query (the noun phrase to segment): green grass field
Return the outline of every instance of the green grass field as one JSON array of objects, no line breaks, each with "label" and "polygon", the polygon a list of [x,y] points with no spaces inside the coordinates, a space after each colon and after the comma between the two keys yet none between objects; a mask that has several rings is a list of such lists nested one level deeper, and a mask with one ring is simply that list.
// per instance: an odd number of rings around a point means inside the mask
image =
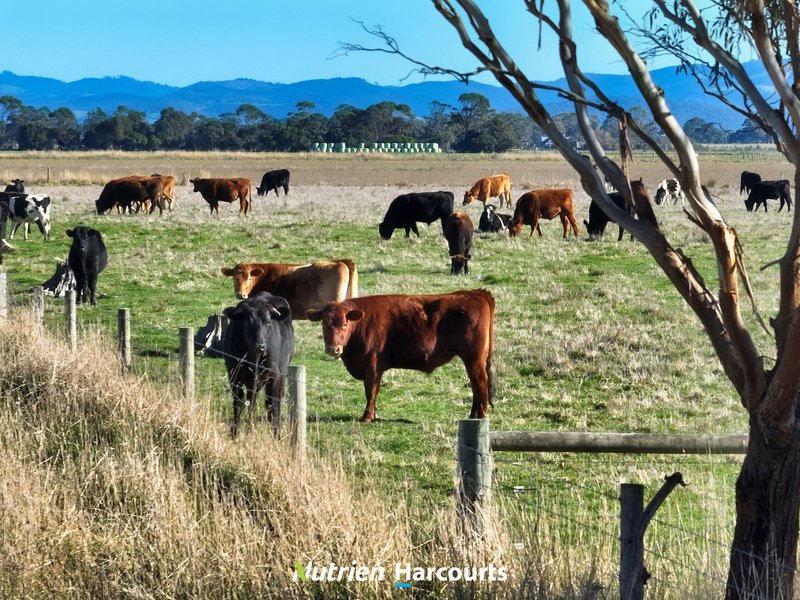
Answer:
[{"label": "green grass field", "polygon": [[[15,305],[27,305],[29,289],[51,277],[57,259],[65,259],[70,243],[63,230],[83,223],[103,232],[111,262],[98,281],[99,305],[78,307],[81,335],[98,329],[113,338],[118,307],[131,309],[135,373],[160,386],[177,380],[178,327],[204,325],[209,315],[235,303],[231,281],[219,269],[243,261],[303,263],[318,259],[349,257],[358,265],[360,293],[435,293],[467,288],[488,288],[496,299],[495,348],[499,390],[490,416],[492,429],[696,433],[747,433],[747,418],[696,320],[642,246],[626,237],[619,243],[612,223],[601,241],[589,242],[581,222],[581,238],[562,240],[560,222],[544,222],[544,237],[475,235],[469,276],[450,277],[446,245],[437,223],[421,230],[421,239],[404,239],[401,231],[382,243],[376,229],[390,201],[400,193],[441,189],[453,191],[458,201],[477,178],[502,171],[512,174],[514,199],[532,187],[569,186],[576,191],[578,223],[587,218],[589,201],[569,167],[553,156],[520,155],[476,157],[316,157],[312,155],[207,156],[131,155],[23,155],[6,165],[7,175],[28,177],[30,193],[48,192],[53,199],[53,239],[46,243],[36,229],[27,242],[15,236],[16,252],[4,257]],[[307,366],[309,443],[321,455],[340,462],[359,483],[405,503],[418,527],[412,537],[420,544],[432,536],[436,525],[425,520],[429,509],[450,503],[454,479],[456,423],[469,415],[471,393],[463,365],[457,360],[429,375],[407,371],[388,371],[377,399],[378,422],[359,423],[365,401],[362,383],[349,377],[342,364],[324,356],[319,324],[295,320],[296,352],[293,363]],[[568,547],[588,561],[593,543],[603,557],[595,567],[598,580],[613,579],[614,540],[592,535],[591,526],[614,532],[617,485],[625,480],[647,484],[649,497],[665,474],[680,469],[690,484],[665,506],[659,541],[676,528],[703,533],[684,548],[660,548],[665,563],[650,570],[665,582],[658,597],[682,597],[666,583],[677,562],[699,570],[698,555],[716,577],[724,571],[738,458],[620,457],[497,454],[498,503],[507,508],[509,528],[527,541],[526,527],[549,532],[545,538],[564,553]],[[257,184],[261,171],[286,166],[293,171],[290,196],[255,198],[253,215],[239,216],[237,205],[220,206],[220,217],[210,216],[206,203],[186,185],[176,185],[175,211],[162,215],[95,215],[93,202],[101,190],[96,178],[150,172],[177,175],[248,176]],[[782,255],[793,212],[746,213],[737,189],[740,170],[761,170],[766,179],[789,171],[770,155],[753,164],[712,156],[704,159],[704,177],[726,218],[736,228],[742,242],[759,310],[765,318],[775,314],[778,300],[777,270],[757,268]],[[715,290],[716,270],[709,240],[690,223],[678,207],[654,207],[662,227]],[[196,359],[198,400],[215,408],[222,435],[233,410],[221,359]],[[774,346],[744,304],[744,316],[768,363]],[[633,164],[633,176],[641,174],[651,191],[666,174],[653,162]],[[62,330],[62,299],[48,299],[46,322],[52,332]],[[697,580],[698,597],[716,584],[690,572]],[[480,208],[474,204],[465,208],[477,225]],[[39,177],[46,164],[51,168],[51,184]],[[241,437],[266,436],[266,426]],[[579,524],[557,518],[563,512]]]}]

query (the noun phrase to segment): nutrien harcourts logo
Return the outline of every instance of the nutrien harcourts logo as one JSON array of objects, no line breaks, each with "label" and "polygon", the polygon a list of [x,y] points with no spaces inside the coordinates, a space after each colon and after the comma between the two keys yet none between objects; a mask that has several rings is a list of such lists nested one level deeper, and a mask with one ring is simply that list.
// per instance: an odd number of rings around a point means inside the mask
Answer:
[{"label": "nutrien harcourts logo", "polygon": [[[466,566],[424,567],[415,566],[410,563],[397,562],[389,571],[388,575],[393,575],[394,586],[398,588],[410,588],[414,582],[455,582],[459,581],[476,582],[504,582],[509,578],[506,566],[496,567],[492,564],[481,567]],[[294,561],[293,580],[301,582],[382,582],[391,580],[387,578],[387,569],[378,565],[368,566],[360,564],[354,559],[351,564],[345,566],[332,563],[318,565],[309,560],[305,566],[299,561]]]}]

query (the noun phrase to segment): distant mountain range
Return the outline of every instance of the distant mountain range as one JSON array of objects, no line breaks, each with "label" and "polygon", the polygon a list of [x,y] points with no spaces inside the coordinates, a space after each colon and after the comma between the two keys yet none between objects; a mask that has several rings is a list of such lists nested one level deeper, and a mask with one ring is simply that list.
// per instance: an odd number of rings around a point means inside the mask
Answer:
[{"label": "distant mountain range", "polygon": [[[0,75],[0,95],[12,95],[28,106],[55,108],[68,107],[81,119],[91,110],[99,107],[110,113],[122,105],[145,112],[150,120],[156,120],[163,108],[170,107],[189,113],[194,112],[211,117],[233,111],[242,104],[252,104],[275,118],[282,118],[295,109],[298,102],[312,101],[317,111],[329,117],[342,103],[362,108],[384,101],[408,104],[417,116],[429,115],[431,102],[436,101],[458,107],[458,97],[465,92],[477,92],[487,97],[495,110],[502,112],[521,112],[520,106],[502,87],[475,82],[468,85],[455,81],[431,81],[400,86],[379,86],[358,78],[340,78],[304,81],[288,84],[263,82],[249,79],[196,83],[182,88],[123,77],[85,78],[71,83],[49,78],[18,75],[4,70]],[[731,130],[739,129],[743,118],[717,101],[703,94],[692,79],[671,67],[652,71],[653,78],[664,90],[673,112],[682,124],[692,117],[698,117]],[[626,75],[595,74],[591,77],[614,99],[627,108],[644,104],[631,78]],[[539,96],[554,114],[571,111],[571,104],[553,92],[543,92]],[[768,91],[774,89],[760,64],[754,61],[745,66],[759,86]],[[565,79],[541,83],[566,88]]]}]

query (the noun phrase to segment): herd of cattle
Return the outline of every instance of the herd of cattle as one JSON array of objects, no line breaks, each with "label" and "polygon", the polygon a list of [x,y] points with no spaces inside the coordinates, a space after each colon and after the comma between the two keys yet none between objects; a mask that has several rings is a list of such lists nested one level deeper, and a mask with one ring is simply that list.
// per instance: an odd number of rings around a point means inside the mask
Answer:
[{"label": "herd of cattle", "polygon": [[[375,420],[375,403],[384,371],[397,368],[430,372],[458,356],[465,364],[472,391],[470,418],[485,418],[496,391],[493,360],[495,300],[487,289],[465,290],[445,294],[407,295],[395,294],[359,297],[357,267],[350,258],[304,264],[242,263],[220,271],[232,280],[238,304],[223,311],[227,326],[222,343],[234,407],[231,435],[237,435],[244,407],[249,406],[251,425],[259,392],[264,389],[268,420],[279,413],[289,363],[294,353],[293,318],[321,322],[325,354],[341,359],[349,374],[364,383],[366,403],[362,421]],[[525,224],[541,236],[540,220],[560,218],[565,239],[571,231],[579,236],[572,189],[537,189],[520,195],[512,214],[501,214],[488,200],[499,197],[500,208],[511,208],[511,180],[505,173],[481,179],[463,195],[463,206],[477,200],[484,205],[477,229],[466,212],[454,209],[454,193],[447,191],[402,194],[392,200],[378,229],[382,240],[389,240],[396,228],[419,235],[417,224],[440,221],[448,247],[452,274],[469,273],[473,233],[507,232],[512,239],[519,236]],[[173,210],[175,178],[155,174],[114,179],[105,185],[96,203],[97,213]],[[65,231],[72,240],[67,262],[76,280],[76,301],[96,303],[97,278],[109,261],[102,234],[92,227],[79,226]],[[6,219],[14,220],[10,238],[22,224],[27,241],[29,224],[34,222],[49,240],[51,199],[43,194],[25,195],[23,180],[17,179],[0,194],[0,241],[4,246]],[[199,178],[189,180],[210,206],[211,213],[218,212],[218,203],[239,201],[240,212],[247,215],[252,201],[248,178]],[[748,212],[774,198],[791,208],[789,181],[762,181],[758,173],[742,172],[740,193],[749,192],[745,204]],[[658,185],[655,204],[683,204],[684,198],[677,179],[666,179]],[[257,195],[289,188],[289,170],[282,169],[265,173]],[[593,200],[585,226],[590,237],[602,236],[610,219]],[[650,200],[642,180],[630,182],[634,197]],[[621,193],[608,193],[620,210],[631,211]]]}]

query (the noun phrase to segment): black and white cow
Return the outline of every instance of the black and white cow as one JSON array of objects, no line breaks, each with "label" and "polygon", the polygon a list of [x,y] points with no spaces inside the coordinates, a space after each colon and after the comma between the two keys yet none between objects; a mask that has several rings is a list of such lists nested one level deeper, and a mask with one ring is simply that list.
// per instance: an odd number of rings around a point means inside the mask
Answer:
[{"label": "black and white cow", "polygon": [[672,199],[672,205],[676,205],[679,200],[682,207],[685,201],[685,197],[678,180],[674,178],[670,178],[660,182],[657,188],[655,196],[655,202],[658,206],[662,204],[668,205]]},{"label": "black and white cow", "polygon": [[289,366],[295,347],[291,310],[286,299],[266,292],[260,292],[239,302],[237,306],[226,308],[222,313],[230,320],[222,344],[233,399],[234,417],[231,429],[231,436],[237,435],[243,409],[249,405],[249,421],[251,427],[256,410],[257,397],[261,389],[265,388],[265,402],[268,418],[277,434],[280,426],[280,408]]},{"label": "black and white cow", "polygon": [[274,190],[278,197],[278,188],[283,187],[286,196],[289,191],[289,186],[290,172],[286,169],[279,169],[266,172],[262,177],[261,185],[257,187],[257,196],[263,196],[267,195],[269,191]]},{"label": "black and white cow", "polygon": [[786,203],[787,210],[791,210],[792,202],[790,192],[790,184],[789,180],[776,180],[774,181],[760,181],[754,184],[745,202],[746,209],[749,211],[757,211],[760,204],[763,204],[765,213],[767,210],[767,199],[780,199],[779,213]]},{"label": "black and white cow", "polygon": [[100,272],[106,267],[108,260],[108,254],[101,233],[95,229],[83,226],[79,226],[72,229],[66,230],[66,234],[72,238],[72,243],[68,256],[68,264],[75,277],[76,283],[76,302],[81,303],[87,301],[87,289],[90,296],[91,304],[96,305],[95,295],[97,279]]},{"label": "black and white cow", "polygon": [[9,200],[9,208],[10,216],[13,221],[13,226],[9,238],[12,239],[20,225],[24,225],[24,239],[28,241],[29,230],[30,223],[35,223],[44,236],[45,240],[49,240],[51,227],[50,216],[51,198],[44,194],[37,194],[25,196],[24,194],[19,196],[12,196]]},{"label": "black and white cow", "polygon": [[18,179],[14,179],[12,183],[7,185],[6,186],[4,191],[6,192],[21,193],[19,194],[25,193],[24,180]]},{"label": "black and white cow", "polygon": [[512,220],[512,216],[507,214],[501,214],[496,212],[496,206],[492,204],[487,204],[484,209],[479,219],[478,227],[476,230],[477,233],[495,233],[508,230]]}]

